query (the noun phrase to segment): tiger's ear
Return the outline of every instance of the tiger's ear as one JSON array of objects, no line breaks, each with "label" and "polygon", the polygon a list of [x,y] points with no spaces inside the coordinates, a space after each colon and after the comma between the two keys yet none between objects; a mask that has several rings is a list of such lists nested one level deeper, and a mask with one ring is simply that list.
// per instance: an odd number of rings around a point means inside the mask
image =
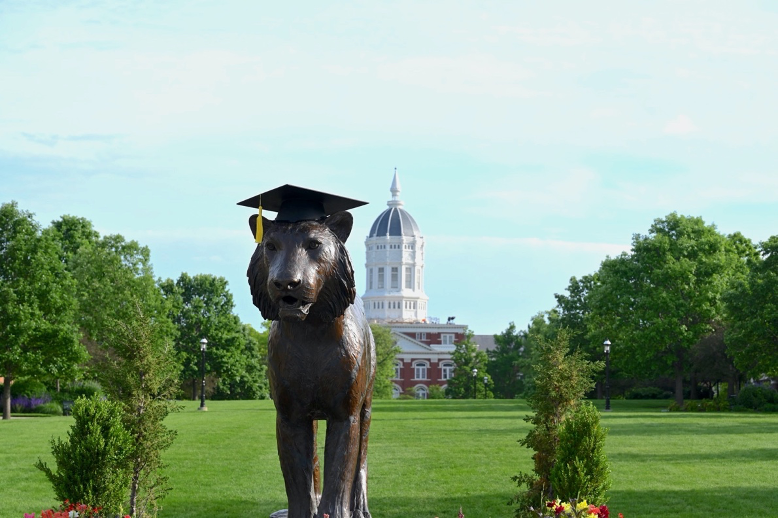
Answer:
[{"label": "tiger's ear", "polygon": [[331,215],[323,222],[338,238],[343,243],[345,243],[351,232],[353,224],[353,217],[348,211],[342,211]]},{"label": "tiger's ear", "polygon": [[[258,216],[259,215],[255,214],[249,217],[249,225],[251,230],[252,236],[256,236],[256,227]],[[266,231],[270,227],[271,221],[264,217],[262,217],[262,228]]]}]

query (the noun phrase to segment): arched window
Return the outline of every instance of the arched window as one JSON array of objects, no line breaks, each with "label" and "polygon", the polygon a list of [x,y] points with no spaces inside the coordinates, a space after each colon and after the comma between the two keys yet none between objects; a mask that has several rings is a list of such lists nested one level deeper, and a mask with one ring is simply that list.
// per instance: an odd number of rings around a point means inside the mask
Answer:
[{"label": "arched window", "polygon": [[414,369],[414,379],[420,380],[424,380],[428,379],[427,376],[428,368],[429,366],[427,362],[423,361],[417,361],[413,363]]},{"label": "arched window", "polygon": [[398,361],[394,361],[394,378],[392,379],[402,379],[401,376],[402,362]]},{"label": "arched window", "polygon": [[402,392],[402,390],[400,386],[396,384],[393,384],[392,389],[392,398],[397,400],[400,396]]},{"label": "arched window", "polygon": [[442,370],[441,379],[444,380],[448,380],[453,378],[455,366],[454,362],[449,361],[441,362],[441,372]]},{"label": "arched window", "polygon": [[428,390],[426,386],[422,385],[417,385],[415,388],[416,399],[428,399]]}]

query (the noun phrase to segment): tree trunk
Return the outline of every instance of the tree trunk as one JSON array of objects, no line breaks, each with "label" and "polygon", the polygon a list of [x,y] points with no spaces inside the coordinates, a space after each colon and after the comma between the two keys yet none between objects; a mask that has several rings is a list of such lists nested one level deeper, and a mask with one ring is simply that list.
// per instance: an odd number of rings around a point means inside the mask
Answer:
[{"label": "tree trunk", "polygon": [[12,380],[10,376],[6,375],[4,378],[3,388],[2,403],[3,420],[9,420],[11,416],[11,384]]},{"label": "tree trunk", "polygon": [[129,506],[129,516],[135,518],[136,518],[137,514],[137,496],[139,484],[139,478],[140,474],[137,468],[133,470],[133,475],[131,481],[130,495]]},{"label": "tree trunk", "polygon": [[679,346],[674,364],[675,376],[675,401],[679,406],[683,406],[683,353]]}]

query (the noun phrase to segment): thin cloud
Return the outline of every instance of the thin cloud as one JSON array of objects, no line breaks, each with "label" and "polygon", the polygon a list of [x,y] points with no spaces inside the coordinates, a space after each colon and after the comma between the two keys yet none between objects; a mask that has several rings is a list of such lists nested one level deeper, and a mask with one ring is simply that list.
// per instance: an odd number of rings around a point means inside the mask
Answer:
[{"label": "thin cloud", "polygon": [[[569,241],[532,237],[519,237],[467,236],[468,243],[476,243],[489,247],[517,247],[530,248],[534,250],[540,250],[569,253],[583,253],[615,256],[631,250],[631,244]],[[428,237],[429,241],[444,244],[452,244],[461,245],[463,236],[449,235],[433,235]]]},{"label": "thin cloud", "polygon": [[481,95],[485,94],[503,97],[533,97],[541,94],[526,87],[524,82],[535,76],[534,72],[514,63],[500,60],[491,55],[479,54],[470,54],[456,57],[436,56],[427,56],[411,58],[379,66],[377,73],[380,79],[414,86],[418,86],[445,93],[459,93]]},{"label": "thin cloud", "polygon": [[693,122],[686,114],[679,114],[678,116],[667,123],[664,128],[664,133],[671,135],[685,135],[699,130]]}]

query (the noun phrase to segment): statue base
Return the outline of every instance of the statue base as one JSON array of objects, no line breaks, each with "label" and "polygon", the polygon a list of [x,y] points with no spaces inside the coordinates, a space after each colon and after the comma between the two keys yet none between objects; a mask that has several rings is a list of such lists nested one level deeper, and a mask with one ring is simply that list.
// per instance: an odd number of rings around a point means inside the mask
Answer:
[{"label": "statue base", "polygon": [[288,510],[286,509],[282,509],[271,514],[269,518],[287,518],[288,514]]}]

